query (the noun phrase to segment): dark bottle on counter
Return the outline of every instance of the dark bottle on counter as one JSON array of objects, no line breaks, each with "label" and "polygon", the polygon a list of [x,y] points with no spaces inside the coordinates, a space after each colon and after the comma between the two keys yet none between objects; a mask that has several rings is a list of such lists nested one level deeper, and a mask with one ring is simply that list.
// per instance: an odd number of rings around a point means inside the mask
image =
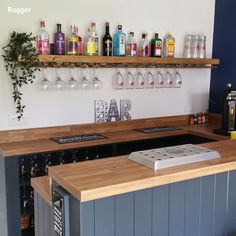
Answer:
[{"label": "dark bottle on counter", "polygon": [[103,56],[112,56],[112,38],[109,32],[109,22],[106,22],[106,32],[103,38]]},{"label": "dark bottle on counter", "polygon": [[54,44],[54,54],[57,55],[65,55],[65,35],[66,34],[62,33],[61,28],[61,24],[57,24],[57,32],[55,33]]},{"label": "dark bottle on counter", "polygon": [[155,33],[155,37],[151,40],[151,57],[161,57],[162,55],[162,41],[163,40],[159,39],[159,37],[158,33]]}]

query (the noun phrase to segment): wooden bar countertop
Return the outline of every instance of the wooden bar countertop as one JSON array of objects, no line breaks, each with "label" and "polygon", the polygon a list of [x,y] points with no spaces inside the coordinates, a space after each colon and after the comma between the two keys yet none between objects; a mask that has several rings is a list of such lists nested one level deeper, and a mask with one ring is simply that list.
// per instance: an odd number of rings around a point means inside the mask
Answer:
[{"label": "wooden bar countertop", "polygon": [[[101,145],[141,140],[186,134],[193,134],[212,139],[221,140],[229,138],[219,135],[213,134],[212,130],[220,127],[220,123],[215,121],[215,117],[211,118],[211,122],[203,125],[188,125],[188,116],[184,115],[185,116],[178,116],[159,118],[140,119],[136,120],[115,122],[98,124],[92,124],[76,125],[56,127],[31,129],[10,131],[0,131],[0,156],[9,157],[56,151]],[[106,139],[92,141],[62,144],[58,144],[50,138],[83,134],[88,134],[90,133],[99,133],[107,137]],[[149,134],[142,133],[134,130],[138,128],[156,127],[159,126],[175,126],[183,129],[181,130]]]},{"label": "wooden bar countertop", "polygon": [[49,176],[81,202],[89,201],[111,196],[144,189],[172,183],[223,172],[236,170],[236,140],[227,140],[211,143],[202,144],[202,146],[218,151],[222,155],[220,159],[201,162],[163,169],[156,171],[139,164],[128,159],[127,156],[116,157],[65,165],[66,166],[57,166],[49,168]]}]

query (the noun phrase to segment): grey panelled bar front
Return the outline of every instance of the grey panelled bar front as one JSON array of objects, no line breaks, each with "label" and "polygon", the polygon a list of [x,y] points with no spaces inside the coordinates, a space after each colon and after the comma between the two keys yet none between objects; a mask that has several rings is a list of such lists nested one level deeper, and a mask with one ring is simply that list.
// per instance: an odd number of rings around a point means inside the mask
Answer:
[{"label": "grey panelled bar front", "polygon": [[[200,236],[220,236],[224,235],[231,236],[236,236],[236,171],[232,171],[185,181],[153,188],[143,190],[86,202],[80,202],[71,196],[70,201],[70,216],[71,236]],[[35,192],[35,203],[36,215],[35,219],[36,227],[36,236],[56,236],[53,233],[53,227],[52,208]]]}]

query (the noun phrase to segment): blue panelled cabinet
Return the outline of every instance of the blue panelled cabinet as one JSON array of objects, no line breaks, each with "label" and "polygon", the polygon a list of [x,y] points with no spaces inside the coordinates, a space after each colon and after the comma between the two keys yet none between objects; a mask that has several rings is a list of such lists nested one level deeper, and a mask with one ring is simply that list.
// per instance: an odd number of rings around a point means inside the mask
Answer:
[{"label": "blue panelled cabinet", "polygon": [[[70,235],[73,236],[224,236],[236,236],[236,171],[232,171],[171,184],[143,190],[109,197],[86,202],[80,202],[72,196],[70,196]],[[36,236],[56,236],[53,230],[53,208],[47,204],[39,194],[35,191],[35,204],[36,216],[35,220],[36,226]]]}]

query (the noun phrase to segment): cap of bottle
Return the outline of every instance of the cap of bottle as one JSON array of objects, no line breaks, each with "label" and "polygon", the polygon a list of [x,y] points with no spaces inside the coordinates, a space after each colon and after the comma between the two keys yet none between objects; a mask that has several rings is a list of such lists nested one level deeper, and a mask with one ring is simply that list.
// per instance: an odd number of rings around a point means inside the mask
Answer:
[{"label": "cap of bottle", "polygon": [[130,35],[133,36],[134,36],[134,32],[130,32]]},{"label": "cap of bottle", "polygon": [[146,38],[146,34],[144,32],[142,35],[142,39],[145,39]]},{"label": "cap of bottle", "polygon": [[60,33],[61,31],[61,24],[57,24],[57,29]]},{"label": "cap of bottle", "polygon": [[157,33],[155,33],[155,38],[158,38],[159,36],[159,34]]},{"label": "cap of bottle", "polygon": [[96,27],[96,22],[94,21],[92,21],[92,27]]},{"label": "cap of bottle", "polygon": [[40,27],[45,27],[45,21],[40,21]]},{"label": "cap of bottle", "polygon": [[122,25],[118,25],[118,30],[122,30]]}]

